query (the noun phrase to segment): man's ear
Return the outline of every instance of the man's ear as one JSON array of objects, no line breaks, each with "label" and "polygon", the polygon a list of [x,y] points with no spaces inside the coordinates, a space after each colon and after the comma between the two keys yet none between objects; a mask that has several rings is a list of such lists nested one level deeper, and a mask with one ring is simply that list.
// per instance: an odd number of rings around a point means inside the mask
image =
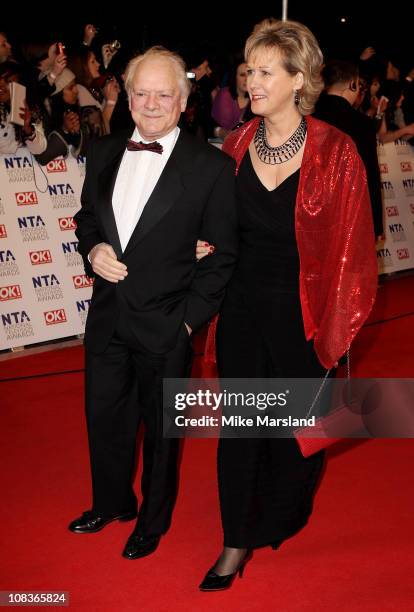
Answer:
[{"label": "man's ear", "polygon": [[350,91],[355,92],[357,91],[357,84],[355,80],[351,80],[349,84],[349,87]]},{"label": "man's ear", "polygon": [[180,102],[181,104],[181,112],[184,112],[186,110],[187,102],[187,98],[181,98]]}]

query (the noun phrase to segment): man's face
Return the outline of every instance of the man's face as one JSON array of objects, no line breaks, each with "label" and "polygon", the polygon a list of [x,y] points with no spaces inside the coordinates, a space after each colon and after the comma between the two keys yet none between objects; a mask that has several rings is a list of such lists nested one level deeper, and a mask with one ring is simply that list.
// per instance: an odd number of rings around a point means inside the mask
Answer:
[{"label": "man's face", "polygon": [[137,68],[130,97],[130,108],[132,117],[142,137],[146,140],[151,141],[156,140],[166,135],[174,129],[178,123],[181,114],[186,108],[186,98],[180,90],[178,79],[172,63],[164,58],[149,58],[142,61]]}]

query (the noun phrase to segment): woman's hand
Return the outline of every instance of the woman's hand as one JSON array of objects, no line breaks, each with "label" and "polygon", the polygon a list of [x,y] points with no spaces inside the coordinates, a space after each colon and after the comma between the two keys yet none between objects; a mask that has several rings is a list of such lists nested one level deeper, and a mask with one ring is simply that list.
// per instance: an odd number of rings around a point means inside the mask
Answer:
[{"label": "woman's hand", "polygon": [[105,85],[102,91],[105,99],[107,103],[112,103],[112,106],[116,104],[120,90],[119,84],[115,78],[111,78],[113,79],[108,80]]},{"label": "woman's hand", "polygon": [[376,54],[376,53],[375,49],[371,46],[366,48],[361,52],[360,57],[361,60],[365,61],[369,59],[374,55]]},{"label": "woman's hand", "polygon": [[96,27],[92,24],[87,24],[84,29],[84,31],[83,44],[86,46],[90,46],[93,40],[97,33],[97,31]]},{"label": "woman's hand", "polygon": [[207,242],[205,241],[199,240],[197,241],[196,252],[196,257],[197,261],[201,260],[205,256],[213,254],[215,250],[215,247]]},{"label": "woman's hand", "polygon": [[66,66],[67,64],[67,59],[66,55],[63,52],[56,55],[52,65],[51,73],[56,77],[60,75]]},{"label": "woman's hand", "polygon": [[21,108],[20,106],[20,111],[19,115],[22,120],[24,121],[23,130],[23,131],[26,136],[30,136],[33,134],[34,130],[33,125],[32,127],[31,122],[32,114],[27,104],[26,100],[24,100],[24,104]]}]

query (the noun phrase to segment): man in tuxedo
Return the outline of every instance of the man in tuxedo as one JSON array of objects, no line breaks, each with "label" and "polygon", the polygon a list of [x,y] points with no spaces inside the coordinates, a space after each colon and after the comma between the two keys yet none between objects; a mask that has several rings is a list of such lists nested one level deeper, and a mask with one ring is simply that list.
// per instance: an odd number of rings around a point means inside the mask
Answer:
[{"label": "man in tuxedo", "polygon": [[350,136],[355,144],[366,169],[368,187],[370,196],[375,235],[379,237],[383,235],[383,211],[381,189],[381,182],[377,152],[376,131],[375,124],[370,118],[354,109],[353,105],[358,97],[360,87],[358,66],[352,62],[343,60],[332,60],[325,65],[322,71],[322,75],[325,83],[325,90],[316,104],[314,116],[338,128]]},{"label": "man in tuxedo", "polygon": [[[114,520],[128,521],[137,517],[137,500],[132,486],[137,431],[140,421],[144,423],[142,495],[136,526],[123,551],[124,558],[135,559],[152,553],[169,526],[176,492],[178,440],[163,438],[162,381],[164,377],[184,377],[188,375],[191,361],[190,336],[218,311],[236,259],[237,245],[233,161],[219,150],[179,130],[177,123],[185,108],[190,86],[181,57],[162,48],[154,47],[131,61],[126,72],[125,83],[135,129],[130,140],[131,133],[106,136],[92,145],[88,155],[81,210],[75,216],[79,246],[88,273],[95,275],[94,289],[85,331],[86,363],[86,409],[92,477],[93,506],[68,526],[74,533],[89,533],[98,531]],[[216,246],[214,254],[196,263],[196,241],[201,236]]]}]

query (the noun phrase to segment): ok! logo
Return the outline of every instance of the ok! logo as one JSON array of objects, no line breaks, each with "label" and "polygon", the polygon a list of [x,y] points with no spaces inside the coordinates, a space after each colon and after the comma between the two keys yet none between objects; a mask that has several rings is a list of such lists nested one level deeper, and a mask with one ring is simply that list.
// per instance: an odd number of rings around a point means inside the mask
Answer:
[{"label": "ok! logo", "polygon": [[27,192],[19,192],[15,193],[15,197],[17,205],[19,206],[30,205],[34,205],[38,204],[37,193],[34,191],[29,191]]}]

